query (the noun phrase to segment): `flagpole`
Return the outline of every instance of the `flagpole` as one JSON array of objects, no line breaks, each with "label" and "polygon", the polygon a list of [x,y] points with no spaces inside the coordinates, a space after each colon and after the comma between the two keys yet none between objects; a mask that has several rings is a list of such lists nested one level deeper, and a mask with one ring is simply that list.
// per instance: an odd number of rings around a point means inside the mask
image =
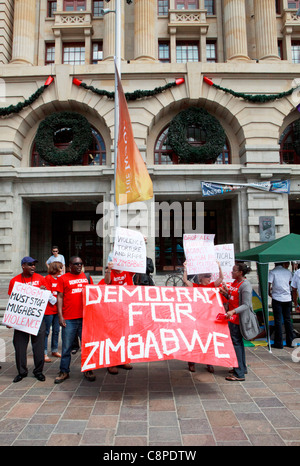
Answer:
[{"label": "flagpole", "polygon": [[115,125],[114,144],[114,224],[115,232],[117,227],[119,227],[120,221],[120,209],[117,204],[116,195],[116,176],[117,164],[118,146],[119,124],[119,104],[118,87],[117,70],[121,79],[121,0],[115,0],[115,100],[114,121]]}]

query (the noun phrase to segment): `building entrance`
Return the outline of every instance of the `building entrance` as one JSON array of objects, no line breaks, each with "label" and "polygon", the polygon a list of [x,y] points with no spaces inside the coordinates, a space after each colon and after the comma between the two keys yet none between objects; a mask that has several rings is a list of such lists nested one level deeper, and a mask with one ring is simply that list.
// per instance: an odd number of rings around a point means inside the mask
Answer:
[{"label": "building entrance", "polygon": [[[192,202],[190,211],[187,216],[185,210],[186,206],[186,202],[169,202],[169,205],[173,207],[169,212],[162,208],[156,208],[156,222],[158,222],[158,235],[156,235],[155,246],[156,270],[161,271],[176,270],[176,268],[181,266],[185,260],[183,246],[183,234],[194,232],[197,225],[197,215],[202,214],[197,210],[196,201]],[[233,242],[232,233],[232,204],[230,199],[224,200],[210,201],[204,202],[204,213],[202,209],[204,231],[201,233],[211,234],[215,234],[215,244],[224,244]],[[188,225],[190,231],[185,231],[185,225]],[[191,217],[187,222],[185,216]],[[160,207],[162,206],[162,201],[160,200]]]},{"label": "building entrance", "polygon": [[96,213],[96,203],[87,203],[83,202],[77,203],[39,203],[32,203],[31,210],[30,241],[30,255],[38,260],[38,272],[46,272],[45,262],[51,256],[51,247],[54,245],[58,246],[60,253],[64,255],[67,269],[70,257],[74,255],[81,257],[84,263],[85,271],[95,274],[102,274],[103,264],[103,239],[97,235],[96,228],[97,221],[102,217]]},{"label": "building entrance", "polygon": [[300,202],[297,200],[292,200],[290,201],[289,202],[289,209],[290,229],[290,233],[299,234],[300,234]]}]

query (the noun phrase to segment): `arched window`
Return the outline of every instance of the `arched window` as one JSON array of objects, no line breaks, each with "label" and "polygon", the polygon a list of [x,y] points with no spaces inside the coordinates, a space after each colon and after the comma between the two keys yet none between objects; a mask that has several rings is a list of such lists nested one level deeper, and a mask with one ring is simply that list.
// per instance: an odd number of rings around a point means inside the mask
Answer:
[{"label": "arched window", "polygon": [[300,120],[296,120],[296,121],[292,123],[285,129],[280,138],[280,163],[285,164],[300,164],[300,126],[299,124]]},{"label": "arched window", "polygon": [[[106,150],[104,141],[101,135],[92,126],[92,134],[93,136],[91,145],[82,158],[82,160],[75,165],[106,165]],[[62,150],[66,148],[70,142],[69,132],[68,128],[64,128],[56,132],[55,137],[55,146]],[[32,152],[31,161],[31,167],[49,166],[52,165],[47,162],[41,158],[36,149],[34,144]]]},{"label": "arched window", "polygon": [[[168,127],[166,127],[160,134],[156,141],[154,155],[154,164],[176,164],[180,163],[178,156],[167,143]],[[199,146],[205,144],[205,135],[203,134],[201,129],[195,126],[188,127],[187,139],[190,144]],[[215,164],[231,164],[231,158],[229,144],[226,138],[226,143],[223,150],[220,154],[215,162],[205,162],[208,164],[214,163]]]}]

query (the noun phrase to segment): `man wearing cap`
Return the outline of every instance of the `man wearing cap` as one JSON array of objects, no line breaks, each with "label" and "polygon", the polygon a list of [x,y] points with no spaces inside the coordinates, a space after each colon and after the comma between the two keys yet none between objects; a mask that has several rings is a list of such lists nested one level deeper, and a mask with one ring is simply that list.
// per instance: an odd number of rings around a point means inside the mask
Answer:
[{"label": "man wearing cap", "polygon": [[[43,319],[37,336],[15,329],[14,332],[13,342],[15,350],[15,357],[18,374],[14,379],[13,382],[18,382],[28,375],[27,360],[27,349],[30,336],[31,338],[34,362],[34,366],[33,375],[40,381],[44,381],[45,377],[43,373],[44,361],[45,324]],[[10,295],[16,282],[32,285],[32,286],[46,289],[44,277],[34,271],[38,261],[32,257],[26,256],[21,261],[22,273],[12,278],[9,284],[8,294]]]}]

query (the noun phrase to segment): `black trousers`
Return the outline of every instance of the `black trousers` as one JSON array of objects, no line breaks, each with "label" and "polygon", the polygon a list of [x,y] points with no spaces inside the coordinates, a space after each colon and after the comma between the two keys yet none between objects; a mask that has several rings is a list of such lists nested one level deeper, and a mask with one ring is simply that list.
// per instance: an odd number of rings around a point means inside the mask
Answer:
[{"label": "black trousers", "polygon": [[286,336],[286,345],[291,347],[294,337],[293,330],[293,326],[291,320],[292,305],[292,301],[285,302],[281,302],[274,299],[272,299],[272,307],[274,318],[275,335],[274,340],[274,345],[282,349],[283,344],[282,319],[285,328]]},{"label": "black trousers", "polygon": [[34,367],[33,373],[36,375],[42,373],[44,365],[44,354],[45,338],[46,326],[43,318],[38,334],[35,336],[15,329],[14,332],[13,343],[15,350],[15,356],[16,366],[19,374],[23,376],[28,373],[27,362],[27,351],[29,340],[31,337],[32,351],[33,351]]}]

